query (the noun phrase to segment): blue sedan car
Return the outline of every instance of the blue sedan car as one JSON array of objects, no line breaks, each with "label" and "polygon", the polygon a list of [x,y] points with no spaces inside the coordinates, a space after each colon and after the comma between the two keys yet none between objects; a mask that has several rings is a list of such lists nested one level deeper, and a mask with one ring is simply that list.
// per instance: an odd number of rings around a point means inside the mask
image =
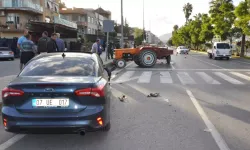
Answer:
[{"label": "blue sedan car", "polygon": [[110,128],[110,108],[111,92],[109,82],[111,71],[103,66],[102,60],[97,54],[83,53],[76,53],[68,52],[66,53],[49,53],[41,54],[32,59],[28,63],[20,73],[7,87],[2,90],[2,101],[3,99],[2,114],[3,124],[6,131],[18,133],[23,132],[27,133],[31,132],[42,131],[43,133],[47,131],[59,131],[59,133],[66,131],[74,132],[83,135],[88,131],[94,131],[101,130],[108,131]]}]

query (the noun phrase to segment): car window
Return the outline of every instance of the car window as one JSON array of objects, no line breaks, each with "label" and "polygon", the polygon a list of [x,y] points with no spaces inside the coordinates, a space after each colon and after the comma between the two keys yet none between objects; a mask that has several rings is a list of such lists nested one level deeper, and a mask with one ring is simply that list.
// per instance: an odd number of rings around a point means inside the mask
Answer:
[{"label": "car window", "polygon": [[0,51],[12,51],[7,47],[0,47]]},{"label": "car window", "polygon": [[217,49],[230,49],[230,48],[229,44],[225,43],[217,43]]},{"label": "car window", "polygon": [[58,56],[47,56],[49,57],[36,59],[30,62],[22,71],[19,76],[96,76],[96,65],[95,61],[89,58],[85,58],[78,56],[66,56],[65,58]]}]

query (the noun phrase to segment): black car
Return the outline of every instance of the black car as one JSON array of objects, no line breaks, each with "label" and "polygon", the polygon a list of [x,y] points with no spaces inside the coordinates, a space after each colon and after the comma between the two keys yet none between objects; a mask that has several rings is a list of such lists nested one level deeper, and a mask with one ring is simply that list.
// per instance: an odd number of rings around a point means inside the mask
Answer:
[{"label": "black car", "polygon": [[108,131],[110,128],[110,110],[111,92],[109,82],[111,73],[108,69],[103,67],[102,59],[97,54],[69,52],[67,53],[47,53],[38,55],[30,61],[28,63],[20,73],[7,87],[3,89],[2,94],[3,105],[2,108],[2,117],[4,126],[6,131],[18,133],[22,132],[49,131],[66,131],[75,132],[83,134],[87,131],[92,131],[101,130]]}]

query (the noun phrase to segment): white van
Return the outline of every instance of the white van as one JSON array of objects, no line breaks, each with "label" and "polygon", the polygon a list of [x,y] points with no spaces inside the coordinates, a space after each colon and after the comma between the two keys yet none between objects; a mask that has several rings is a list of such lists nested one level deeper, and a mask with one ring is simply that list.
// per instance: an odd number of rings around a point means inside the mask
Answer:
[{"label": "white van", "polygon": [[208,56],[211,60],[212,57],[213,59],[222,58],[227,58],[225,59],[229,60],[232,54],[232,52],[231,48],[232,48],[229,43],[221,42],[216,42],[213,44],[213,48],[211,49],[209,49],[207,50]]}]

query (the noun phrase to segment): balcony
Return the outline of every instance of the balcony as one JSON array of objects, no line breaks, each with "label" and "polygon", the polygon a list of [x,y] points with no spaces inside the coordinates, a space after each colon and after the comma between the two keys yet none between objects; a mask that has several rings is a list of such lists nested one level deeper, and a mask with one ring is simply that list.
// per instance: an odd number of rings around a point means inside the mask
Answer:
[{"label": "balcony", "polygon": [[2,0],[2,4],[0,6],[0,10],[20,10],[27,11],[39,14],[42,14],[43,12],[43,7],[42,7],[38,4],[33,3],[32,0]]},{"label": "balcony", "polygon": [[0,32],[23,32],[24,30],[24,26],[21,24],[12,24],[8,25],[1,25],[0,28]]},{"label": "balcony", "polygon": [[88,26],[88,23],[85,21],[78,21],[75,23],[79,26],[84,26],[84,27]]},{"label": "balcony", "polygon": [[54,16],[54,23],[59,24],[72,28],[77,29],[77,24],[73,22],[63,19],[59,17]]}]

